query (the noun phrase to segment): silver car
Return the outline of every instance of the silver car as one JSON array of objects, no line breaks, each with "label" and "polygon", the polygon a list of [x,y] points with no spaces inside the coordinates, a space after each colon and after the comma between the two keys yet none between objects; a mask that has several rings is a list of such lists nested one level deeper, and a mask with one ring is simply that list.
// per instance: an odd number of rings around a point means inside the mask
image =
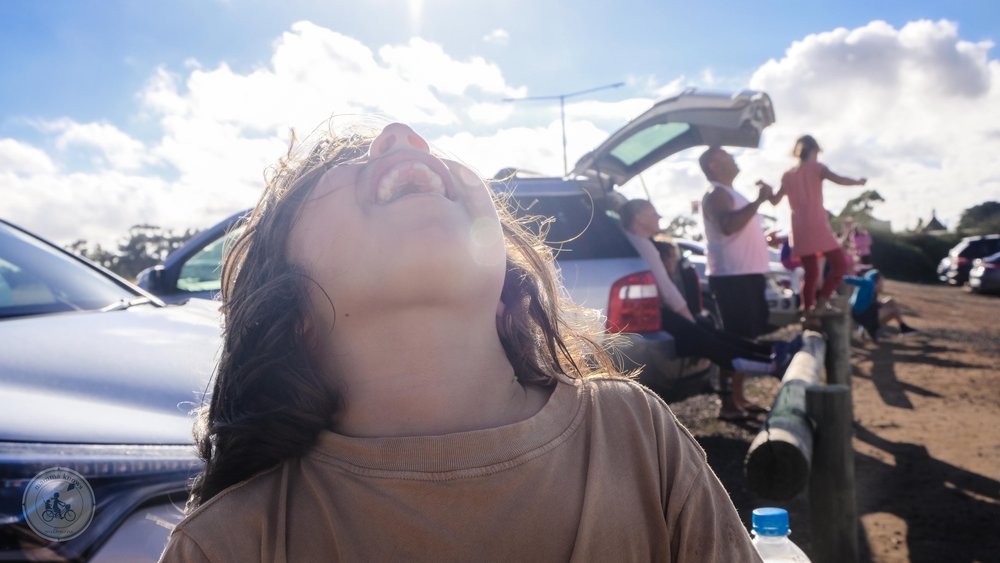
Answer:
[{"label": "silver car", "polygon": [[217,304],[196,300],[182,307],[171,307],[106,270],[73,255],[6,222],[0,220],[0,561],[155,561],[162,550],[171,526],[180,520],[189,478],[202,467],[192,448],[192,410],[207,387],[221,341]]},{"label": "silver car", "polygon": [[983,258],[978,258],[973,261],[969,274],[968,284],[971,291],[979,293],[1000,293],[1000,252]]}]

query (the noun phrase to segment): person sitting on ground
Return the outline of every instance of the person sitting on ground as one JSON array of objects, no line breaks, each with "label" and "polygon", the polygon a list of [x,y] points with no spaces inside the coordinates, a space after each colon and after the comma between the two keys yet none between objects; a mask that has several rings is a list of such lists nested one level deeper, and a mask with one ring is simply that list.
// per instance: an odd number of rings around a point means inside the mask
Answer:
[{"label": "person sitting on ground", "polygon": [[705,453],[657,395],[617,373],[606,351],[595,341],[601,327],[577,328],[555,274],[551,250],[518,221],[475,172],[455,161],[437,157],[423,138],[406,125],[393,122],[373,135],[335,129],[332,122],[310,143],[281,160],[222,268],[223,347],[211,394],[196,423],[196,445],[205,467],[193,482],[185,519],[173,529],[161,562],[340,561],[759,561],[749,536],[723,486],[707,464]]},{"label": "person sitting on ground", "polygon": [[867,333],[876,343],[878,329],[894,319],[898,324],[901,336],[919,332],[903,320],[901,309],[897,301],[891,297],[881,297],[883,286],[882,276],[877,269],[870,269],[862,276],[845,276],[844,281],[857,287],[850,299],[852,317]]}]

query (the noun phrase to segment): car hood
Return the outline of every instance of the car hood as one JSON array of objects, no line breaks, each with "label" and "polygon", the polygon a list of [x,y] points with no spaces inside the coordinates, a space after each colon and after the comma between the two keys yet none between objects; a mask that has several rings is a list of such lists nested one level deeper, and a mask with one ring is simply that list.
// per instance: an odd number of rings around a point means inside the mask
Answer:
[{"label": "car hood", "polygon": [[192,409],[199,404],[213,371],[221,342],[219,304],[195,299],[184,306],[172,307],[139,306],[112,312],[79,312],[0,321],[0,440],[41,442],[147,444],[191,444]]},{"label": "car hood", "polygon": [[679,95],[658,101],[648,110],[611,135],[606,141],[578,161],[571,174],[598,179],[607,191],[625,184],[628,180],[671,155],[692,147],[701,145],[747,147],[758,147],[762,130],[774,122],[775,118],[771,100],[765,92],[744,91],[734,95],[701,92],[690,90]]}]

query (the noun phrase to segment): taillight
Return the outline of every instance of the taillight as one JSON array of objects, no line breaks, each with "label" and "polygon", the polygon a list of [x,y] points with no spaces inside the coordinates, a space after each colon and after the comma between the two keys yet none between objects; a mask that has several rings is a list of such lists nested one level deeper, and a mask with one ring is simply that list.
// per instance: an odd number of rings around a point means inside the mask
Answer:
[{"label": "taillight", "polygon": [[986,269],[998,269],[998,264],[996,263],[984,262],[980,265]]},{"label": "taillight", "polygon": [[960,265],[964,265],[969,264],[970,261],[968,257],[958,257],[957,260],[957,264]]},{"label": "taillight", "polygon": [[636,333],[657,331],[662,329],[660,307],[660,300],[652,272],[647,271],[629,275],[619,279],[613,285],[611,289],[608,308],[607,329],[612,332],[632,332]]}]

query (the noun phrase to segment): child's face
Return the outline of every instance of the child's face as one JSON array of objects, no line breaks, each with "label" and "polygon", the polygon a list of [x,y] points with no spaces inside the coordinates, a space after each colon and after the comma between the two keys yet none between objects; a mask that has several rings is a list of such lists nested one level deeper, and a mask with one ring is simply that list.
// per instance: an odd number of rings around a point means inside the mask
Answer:
[{"label": "child's face", "polygon": [[[381,309],[420,302],[430,303],[475,295],[492,303],[489,307],[496,308],[505,271],[505,251],[502,230],[488,189],[476,174],[460,164],[431,156],[427,142],[406,125],[391,123],[373,141],[367,157],[337,165],[324,174],[307,198],[290,234],[287,247],[291,261],[305,270],[335,304],[338,324],[348,315],[375,314]],[[320,306],[314,294],[314,305]]]}]

